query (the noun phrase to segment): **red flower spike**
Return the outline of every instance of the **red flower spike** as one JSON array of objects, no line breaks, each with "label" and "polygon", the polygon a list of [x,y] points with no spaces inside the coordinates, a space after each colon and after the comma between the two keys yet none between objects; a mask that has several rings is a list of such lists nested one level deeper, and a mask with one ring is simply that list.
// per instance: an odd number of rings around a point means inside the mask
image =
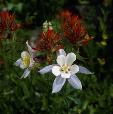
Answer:
[{"label": "red flower spike", "polygon": [[54,49],[56,51],[57,50],[56,46],[59,45],[60,47],[61,35],[53,30],[49,29],[48,30],[47,32],[43,32],[40,34],[39,39],[37,42],[36,49],[40,51],[47,51],[52,52]]},{"label": "red flower spike", "polygon": [[86,30],[86,28],[83,24],[79,17],[75,15],[68,11],[64,11],[60,13],[60,18],[62,22],[61,26],[63,33],[64,37],[68,39],[70,43],[71,43],[75,45],[80,43],[77,42],[80,42],[84,40],[85,41],[86,40],[85,36],[88,34]]},{"label": "red flower spike", "polygon": [[14,31],[18,29],[19,27],[20,29],[20,24],[16,24],[15,19],[15,15],[10,13],[11,12],[6,11],[2,11],[1,13],[0,11],[0,33],[4,33],[7,29],[11,31]]}]

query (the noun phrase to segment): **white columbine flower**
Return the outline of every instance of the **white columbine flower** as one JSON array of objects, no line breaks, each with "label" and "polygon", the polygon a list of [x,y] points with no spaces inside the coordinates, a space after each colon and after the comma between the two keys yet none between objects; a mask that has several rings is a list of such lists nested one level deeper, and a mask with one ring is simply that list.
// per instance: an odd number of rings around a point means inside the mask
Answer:
[{"label": "white columbine flower", "polygon": [[93,74],[86,68],[72,63],[76,60],[76,55],[73,53],[69,53],[66,55],[65,51],[62,49],[60,49],[58,53],[57,60],[57,64],[55,65],[50,65],[45,67],[39,71],[42,74],[49,72],[52,72],[56,77],[53,83],[52,93],[54,93],[59,92],[62,88],[67,79],[68,81],[72,86],[73,87],[77,89],[82,89],[82,85],[81,82],[76,75],[76,73]]},{"label": "white columbine flower", "polygon": [[18,66],[22,69],[26,69],[25,70],[21,78],[26,78],[30,73],[30,72],[34,65],[35,61],[33,59],[35,56],[35,50],[32,49],[28,43],[28,40],[26,43],[28,50],[29,51],[23,51],[21,54],[21,58],[18,59],[14,64],[14,65]]}]

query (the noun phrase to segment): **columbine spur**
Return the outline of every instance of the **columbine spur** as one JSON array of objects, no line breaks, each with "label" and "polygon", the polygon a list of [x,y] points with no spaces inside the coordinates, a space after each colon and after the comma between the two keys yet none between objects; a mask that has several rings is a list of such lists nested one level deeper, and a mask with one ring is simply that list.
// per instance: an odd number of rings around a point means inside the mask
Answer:
[{"label": "columbine spur", "polygon": [[22,69],[26,69],[25,70],[21,78],[25,78],[29,75],[31,70],[33,67],[35,63],[36,62],[32,59],[35,57],[35,50],[32,49],[28,43],[28,40],[26,43],[28,50],[29,51],[23,51],[21,54],[21,58],[18,59],[14,64],[14,65],[18,66]]},{"label": "columbine spur", "polygon": [[66,81],[67,78],[68,82],[72,85],[71,86],[77,89],[82,89],[82,85],[81,82],[76,75],[76,73],[93,74],[86,68],[72,63],[76,60],[76,55],[73,53],[69,53],[66,55],[65,51],[62,49],[61,48],[58,52],[57,61],[56,59],[57,63],[58,64],[52,65],[50,65],[43,68],[39,71],[39,73],[44,74],[48,72],[52,72],[56,77],[53,83],[52,92],[53,93],[59,92],[62,88]]}]

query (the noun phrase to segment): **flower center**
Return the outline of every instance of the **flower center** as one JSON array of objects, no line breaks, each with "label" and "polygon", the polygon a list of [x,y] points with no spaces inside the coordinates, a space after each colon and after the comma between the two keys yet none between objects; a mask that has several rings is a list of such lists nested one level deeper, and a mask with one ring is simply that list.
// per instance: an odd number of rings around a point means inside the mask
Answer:
[{"label": "flower center", "polygon": [[66,73],[70,71],[69,67],[65,64],[65,66],[64,64],[61,68],[61,72],[62,71]]},{"label": "flower center", "polygon": [[30,57],[26,57],[22,58],[23,65],[27,68],[28,66],[29,68],[30,61]]}]

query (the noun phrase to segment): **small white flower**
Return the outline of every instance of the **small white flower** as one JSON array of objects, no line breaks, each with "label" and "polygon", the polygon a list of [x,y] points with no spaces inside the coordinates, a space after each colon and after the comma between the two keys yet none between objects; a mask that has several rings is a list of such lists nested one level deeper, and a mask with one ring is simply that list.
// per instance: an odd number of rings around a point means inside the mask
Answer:
[{"label": "small white flower", "polygon": [[18,66],[22,69],[26,69],[25,70],[21,78],[25,78],[29,75],[31,70],[34,65],[35,61],[33,59],[35,56],[35,50],[32,49],[28,43],[28,40],[26,43],[28,50],[29,51],[23,51],[21,54],[21,58],[18,59],[14,64],[14,65]]},{"label": "small white flower", "polygon": [[66,81],[67,78],[68,81],[72,86],[73,87],[77,89],[82,89],[82,85],[81,82],[75,74],[79,72],[80,73],[89,74],[93,74],[86,68],[72,63],[76,60],[76,55],[73,53],[69,53],[66,55],[65,51],[62,49],[61,48],[58,52],[57,63],[56,65],[50,65],[45,67],[39,71],[42,74],[49,72],[52,72],[56,77],[53,83],[52,93],[54,93],[59,92],[62,88]]},{"label": "small white flower", "polygon": [[46,20],[43,24],[43,31],[46,32],[47,32],[48,28],[49,30],[53,30],[53,28],[51,22],[49,22]]}]

